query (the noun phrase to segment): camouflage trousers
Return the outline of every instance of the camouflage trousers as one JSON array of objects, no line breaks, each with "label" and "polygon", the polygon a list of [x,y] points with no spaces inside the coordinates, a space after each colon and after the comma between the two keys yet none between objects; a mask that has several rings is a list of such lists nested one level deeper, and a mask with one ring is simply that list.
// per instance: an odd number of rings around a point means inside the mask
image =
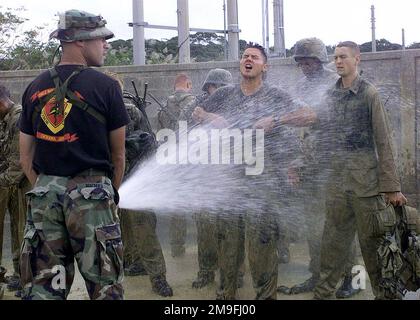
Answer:
[{"label": "camouflage trousers", "polygon": [[320,280],[315,289],[315,298],[320,299],[330,298],[335,291],[337,285],[341,277],[343,268],[351,252],[353,242],[357,230],[361,250],[364,262],[370,279],[373,292],[376,298],[383,299],[383,291],[379,286],[381,278],[381,271],[377,257],[377,251],[381,241],[382,236],[375,234],[375,224],[376,214],[387,206],[382,195],[364,198],[358,197],[353,192],[329,192],[326,204],[327,208],[326,217],[322,240],[321,253]]},{"label": "camouflage trousers", "polygon": [[154,212],[143,212],[121,209],[120,212],[121,228],[124,246],[124,260],[127,264],[127,266],[133,263],[140,262],[148,273],[151,279],[160,276],[166,276],[166,266],[161,246],[156,233],[156,226],[157,220]]},{"label": "camouflage trousers", "polygon": [[245,248],[244,244],[245,236],[245,228],[243,215],[238,213],[223,212],[218,215],[216,220],[217,236],[217,250],[218,264],[220,275],[218,286],[216,294],[219,299],[232,300],[236,299],[236,294],[238,286],[238,276],[245,257]]},{"label": "camouflage trousers", "polygon": [[101,173],[89,170],[72,178],[43,175],[39,176],[33,189],[27,193],[28,197],[28,215],[20,261],[21,283],[23,287],[22,299],[50,299],[61,300],[67,298],[74,278],[74,259],[76,263],[85,282],[90,299],[123,299],[123,293],[122,281],[123,277],[123,248],[119,223],[116,206],[114,202],[114,191],[110,180]]},{"label": "camouflage trousers", "polygon": [[199,212],[194,215],[194,219],[196,223],[197,231],[197,243],[198,257],[199,273],[205,273],[214,272],[217,268],[218,261],[217,246],[217,228],[216,217],[211,214],[203,212]]},{"label": "camouflage trousers", "polygon": [[255,299],[261,300],[272,299],[276,299],[277,295],[276,291],[277,287],[278,269],[278,249],[279,233],[278,220],[272,210],[265,211],[249,212],[243,215],[236,213],[227,214],[218,218],[218,250],[220,273],[220,283],[218,291],[218,296],[225,299],[236,299],[237,284],[238,272],[240,272],[240,267],[243,263],[246,249],[254,289],[256,294]]},{"label": "camouflage trousers", "polygon": [[[320,278],[321,242],[325,221],[326,205],[325,196],[326,192],[326,188],[321,185],[323,184],[306,182],[303,186],[299,193],[303,202],[303,206],[306,231],[310,260],[309,265],[309,270],[315,278]],[[351,246],[351,250],[348,257],[343,271],[346,276],[352,276],[351,271],[352,267],[356,264],[356,256],[355,258],[356,250],[355,242],[353,239]]]},{"label": "camouflage trousers", "polygon": [[2,253],[4,233],[3,235],[4,227],[4,221],[6,210],[8,210],[10,217],[11,245],[14,274],[19,274],[19,256],[20,246],[23,240],[23,235],[26,218],[26,206],[25,193],[29,190],[30,186],[26,177],[21,185],[13,185],[9,187],[0,187],[0,266],[2,262]]},{"label": "camouflage trousers", "polygon": [[169,239],[171,247],[171,251],[173,256],[177,256],[182,255],[185,251],[185,247],[187,232],[187,220],[185,215],[181,214],[175,214],[170,218],[169,235]]}]

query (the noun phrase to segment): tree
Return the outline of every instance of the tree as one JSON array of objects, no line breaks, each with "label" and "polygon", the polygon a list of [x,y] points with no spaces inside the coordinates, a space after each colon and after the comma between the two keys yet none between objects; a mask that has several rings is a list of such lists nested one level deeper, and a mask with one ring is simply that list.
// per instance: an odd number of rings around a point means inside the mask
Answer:
[{"label": "tree", "polygon": [[23,7],[16,9],[12,9],[8,8],[4,9],[0,6],[0,70],[34,69],[45,68],[51,65],[51,61],[57,45],[51,42],[45,42],[41,40],[41,36],[43,29],[42,25],[24,32],[20,30],[28,19],[23,18],[18,15],[25,10]]},{"label": "tree", "polygon": [[[379,51],[402,50],[402,46],[398,44],[392,43],[385,39],[379,39],[381,40],[376,40],[376,50]],[[371,52],[372,50],[372,42],[368,42],[364,43],[359,46],[362,53],[363,52]]]},{"label": "tree", "polygon": [[407,47],[409,49],[419,49],[420,47],[420,43],[418,42],[416,42]]},{"label": "tree", "polygon": [[133,55],[132,40],[122,40],[121,39],[110,42],[110,50],[109,50],[105,60],[105,65],[109,66],[126,65],[131,65],[133,62]]},{"label": "tree", "polygon": [[1,69],[5,69],[3,67],[4,60],[7,59],[8,54],[13,46],[15,41],[19,36],[15,34],[15,33],[19,26],[25,22],[25,19],[21,18],[15,14],[10,8],[4,9],[0,5],[0,65]]}]

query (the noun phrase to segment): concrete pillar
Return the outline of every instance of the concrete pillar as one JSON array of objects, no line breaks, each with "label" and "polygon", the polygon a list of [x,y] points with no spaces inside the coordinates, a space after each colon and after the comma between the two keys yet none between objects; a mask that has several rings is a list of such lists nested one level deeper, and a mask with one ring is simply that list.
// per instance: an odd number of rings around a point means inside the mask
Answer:
[{"label": "concrete pillar", "polygon": [[145,49],[144,26],[144,11],[143,0],[132,0],[133,12],[133,59],[134,65],[145,65]]},{"label": "concrete pillar", "polygon": [[269,15],[268,4],[268,0],[262,0],[262,21],[263,37],[263,41],[262,45],[265,49],[268,55],[270,53],[269,44],[269,32],[270,34],[269,27]]},{"label": "concrete pillar", "polygon": [[239,60],[239,37],[238,14],[238,9],[237,0],[227,0],[227,9],[228,31],[228,41],[229,45],[228,60],[232,61]]},{"label": "concrete pillar", "polygon": [[405,50],[406,49],[405,40],[405,31],[403,27],[402,32],[402,50]]},{"label": "concrete pillar", "polygon": [[372,4],[371,9],[371,16],[372,40],[372,52],[376,52],[376,41],[375,28],[376,30],[375,23],[376,19],[375,18],[375,8]]},{"label": "concrete pillar", "polygon": [[177,4],[178,26],[178,37],[179,63],[190,63],[190,50],[189,27],[189,19],[188,0],[177,0]]},{"label": "concrete pillar", "polygon": [[285,41],[284,32],[284,17],[283,4],[283,0],[273,0],[274,28],[274,50],[275,54],[281,57],[286,57]]}]

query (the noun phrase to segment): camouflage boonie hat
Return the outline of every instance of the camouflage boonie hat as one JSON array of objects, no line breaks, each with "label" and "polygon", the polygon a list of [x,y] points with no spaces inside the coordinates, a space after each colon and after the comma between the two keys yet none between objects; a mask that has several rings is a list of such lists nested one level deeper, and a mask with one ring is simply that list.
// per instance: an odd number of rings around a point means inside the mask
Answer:
[{"label": "camouflage boonie hat", "polygon": [[97,16],[80,10],[69,10],[59,14],[58,28],[50,34],[50,39],[54,38],[66,42],[70,42],[82,40],[87,40],[101,38],[110,39],[115,35],[108,29],[105,26],[107,22],[101,16]]},{"label": "camouflage boonie hat", "polygon": [[230,72],[224,69],[217,68],[209,71],[204,82],[202,87],[202,91],[207,91],[207,89],[208,85],[213,84],[217,86],[223,86],[228,85],[232,83],[232,76]]},{"label": "camouflage boonie hat", "polygon": [[326,48],[324,44],[320,39],[316,38],[306,38],[298,41],[295,45],[294,56],[295,61],[300,58],[317,58],[320,62],[325,63],[329,62]]}]

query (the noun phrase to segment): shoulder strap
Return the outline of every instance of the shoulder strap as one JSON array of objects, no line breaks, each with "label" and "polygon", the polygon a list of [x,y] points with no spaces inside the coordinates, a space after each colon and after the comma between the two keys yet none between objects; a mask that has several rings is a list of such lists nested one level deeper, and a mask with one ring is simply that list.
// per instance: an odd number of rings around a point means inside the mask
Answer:
[{"label": "shoulder strap", "polygon": [[88,67],[84,66],[78,66],[66,80],[62,83],[60,79],[57,71],[55,67],[48,69],[50,76],[53,81],[55,86],[55,90],[50,94],[43,98],[40,104],[35,107],[32,116],[32,122],[34,127],[36,122],[36,121],[44,106],[47,101],[54,95],[57,102],[58,112],[64,113],[64,100],[67,96],[72,104],[82,110],[88,113],[104,125],[106,125],[106,118],[99,112],[95,109],[91,107],[85,102],[78,97],[75,93],[70,90],[68,90],[68,86],[72,79]]}]

